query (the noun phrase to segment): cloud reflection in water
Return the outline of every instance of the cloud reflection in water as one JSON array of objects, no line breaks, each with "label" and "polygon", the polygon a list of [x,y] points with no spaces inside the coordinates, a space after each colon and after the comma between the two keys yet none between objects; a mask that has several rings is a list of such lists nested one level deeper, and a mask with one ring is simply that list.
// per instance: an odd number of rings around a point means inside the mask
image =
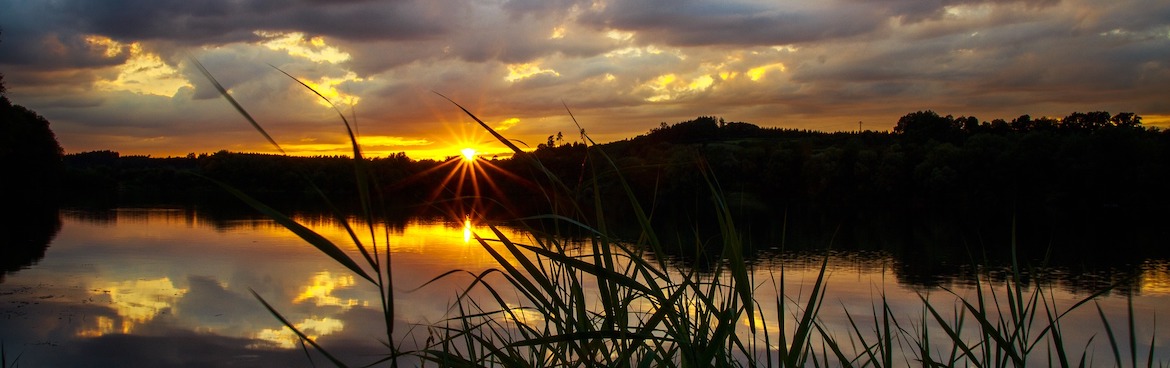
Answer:
[{"label": "cloud reflection in water", "polygon": [[307,301],[312,300],[316,306],[338,306],[344,309],[348,309],[357,305],[368,306],[368,301],[360,301],[356,299],[342,299],[332,294],[336,290],[353,287],[355,284],[355,278],[351,275],[339,275],[335,276],[326,270],[313,275],[311,280],[311,284],[305,287],[303,291],[293,299],[293,303],[301,303]]},{"label": "cloud reflection in water", "polygon": [[96,329],[79,331],[78,335],[92,337],[114,332],[126,334],[132,333],[135,325],[149,322],[161,313],[170,310],[176,301],[186,294],[187,289],[176,288],[170,278],[164,277],[156,279],[146,280],[141,279],[118,282],[95,282],[90,289],[92,295],[109,298],[109,302],[121,319],[119,328],[115,328],[113,320],[108,317],[100,316],[95,320],[97,324]]}]

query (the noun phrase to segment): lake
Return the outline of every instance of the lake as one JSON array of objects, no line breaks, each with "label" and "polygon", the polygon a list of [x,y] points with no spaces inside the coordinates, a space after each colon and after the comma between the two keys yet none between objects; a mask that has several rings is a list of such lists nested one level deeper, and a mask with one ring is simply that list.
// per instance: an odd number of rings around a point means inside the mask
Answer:
[{"label": "lake", "polygon": [[[60,227],[41,260],[26,268],[5,274],[0,287],[0,333],[7,362],[31,367],[54,366],[118,367],[123,366],[297,366],[330,365],[319,354],[307,353],[299,340],[250,294],[253,289],[285,317],[346,362],[364,364],[379,360],[387,351],[377,289],[271,220],[250,216],[210,216],[195,209],[122,209],[107,211],[62,210]],[[479,273],[498,264],[471,236],[493,234],[484,224],[436,219],[414,219],[385,228],[392,254],[397,324],[393,343],[409,350],[426,341],[429,326],[452,316],[451,303],[473,280],[467,274],[456,274],[417,290],[411,290],[447,271],[456,269]],[[954,312],[954,296],[934,284],[970,298],[975,283],[956,276],[926,285],[896,274],[900,261],[887,253],[868,251],[837,251],[829,254],[827,290],[819,317],[826,329],[842,336],[851,332],[850,315],[864,330],[873,324],[873,309],[884,293],[895,316],[909,325],[922,321],[922,295],[941,311]],[[1157,362],[1170,360],[1163,321],[1170,312],[1170,261],[1151,258],[1130,266],[1135,280],[1062,318],[1065,343],[1078,353],[1091,340],[1089,359],[1099,365],[1114,361],[1096,305],[1105,313],[1122,347],[1128,347],[1127,302],[1132,301],[1137,350],[1143,363],[1152,341]],[[762,315],[775,315],[775,290],[781,268],[791,303],[803,301],[817,276],[824,253],[765,251],[754,256],[752,271]],[[1057,268],[1047,280],[1045,297],[1062,309],[1091,294],[1092,287],[1084,286],[1085,275],[1072,282]],[[328,217],[304,215],[293,217],[339,244],[349,244],[343,228]],[[522,231],[501,227],[508,239],[528,239]],[[1122,360],[1129,361],[1127,348],[1122,350]],[[346,249],[355,257],[360,257],[351,245]],[[503,287],[501,278],[487,279]],[[1001,292],[1003,283],[991,283]]]}]

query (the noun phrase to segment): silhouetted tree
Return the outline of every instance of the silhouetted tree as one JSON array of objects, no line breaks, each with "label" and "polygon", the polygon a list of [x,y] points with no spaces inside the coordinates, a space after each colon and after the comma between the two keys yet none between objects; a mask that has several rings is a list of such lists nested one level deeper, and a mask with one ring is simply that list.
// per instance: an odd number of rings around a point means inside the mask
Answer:
[{"label": "silhouetted tree", "polygon": [[[0,172],[4,173],[7,179],[0,181],[0,196],[6,207],[34,205],[44,202],[51,202],[55,199],[63,152],[49,126],[49,122],[34,112],[22,106],[12,104],[5,94],[0,93]],[[4,87],[0,80],[0,91]]]},{"label": "silhouetted tree", "polygon": [[1091,131],[1100,129],[1111,125],[1110,116],[1108,112],[1100,111],[1085,113],[1075,112],[1061,120],[1060,126],[1064,129],[1073,130],[1084,130]]},{"label": "silhouetted tree", "polygon": [[[0,73],[0,96],[1,96],[5,95],[6,91],[3,80],[3,73]],[[0,29],[0,35],[2,35],[2,29]],[[3,39],[1,38],[0,38],[1,41]]]},{"label": "silhouetted tree", "polygon": [[1133,113],[1119,113],[1113,116],[1110,120],[1116,127],[1131,128],[1140,128],[1141,124],[1141,117]]},{"label": "silhouetted tree", "polygon": [[933,139],[941,141],[951,141],[957,139],[961,125],[950,116],[942,117],[933,111],[927,110],[908,114],[900,118],[894,129],[894,133],[902,136],[913,141],[920,141],[928,139]]},{"label": "silhouetted tree", "polygon": [[48,121],[30,110],[18,105],[14,105],[8,100],[2,78],[0,78],[0,172],[6,177],[0,181],[0,260],[0,282],[4,273],[17,270],[43,257],[46,248],[61,226],[56,207],[56,190],[61,168],[62,150],[49,126]]},{"label": "silhouetted tree", "polygon": [[1025,114],[1018,117],[1012,120],[1009,124],[1012,130],[1020,132],[1028,131],[1033,128],[1033,124],[1032,120],[1030,116]]}]

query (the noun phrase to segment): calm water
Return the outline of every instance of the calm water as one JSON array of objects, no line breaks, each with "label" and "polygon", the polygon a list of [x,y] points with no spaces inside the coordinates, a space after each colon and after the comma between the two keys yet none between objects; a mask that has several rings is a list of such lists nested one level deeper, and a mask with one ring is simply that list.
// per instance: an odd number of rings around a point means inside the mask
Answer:
[{"label": "calm water", "polygon": [[[295,338],[250,295],[253,289],[304,331],[352,363],[371,363],[386,351],[379,341],[385,339],[376,289],[272,222],[261,219],[215,220],[191,210],[126,210],[103,212],[63,211],[61,229],[38,264],[6,275],[0,286],[0,335],[9,364],[16,358],[21,366],[289,366],[329,365],[318,356],[307,356]],[[426,325],[446,318],[449,303],[472,279],[458,275],[413,292],[405,292],[450,269],[477,272],[496,266],[494,261],[468,234],[491,234],[486,228],[465,223],[417,220],[389,230],[393,254],[398,326],[394,343],[408,348],[427,339]],[[918,295],[927,295],[942,310],[951,310],[953,297],[942,290],[899,284],[891,270],[897,261],[878,253],[847,253],[831,256],[828,291],[820,317],[829,330],[844,335],[851,329],[843,311],[848,309],[864,326],[879,293],[885,292],[896,315],[916,323],[923,308]],[[1155,332],[1155,316],[1164,321],[1170,312],[1170,269],[1165,262],[1151,260],[1141,265],[1140,279],[1133,287],[1139,353],[1144,355]],[[815,279],[819,257],[788,254],[761,259],[755,271],[765,315],[775,315],[772,276],[783,266],[790,297],[800,300]],[[1092,336],[1096,363],[1108,365],[1112,362],[1102,324],[1092,303],[1070,314],[1064,324],[1069,347],[1080,347]],[[1097,301],[1121,336],[1125,336],[1126,297],[1112,293]],[[297,218],[342,245],[345,233],[333,222],[310,217]],[[1052,298],[1059,307],[1067,307],[1086,295],[1081,289],[1054,284]],[[1168,341],[1159,332],[1153,342],[1159,360],[1170,360]],[[958,294],[971,295],[971,286],[953,282],[951,286]],[[524,240],[523,234],[506,231],[508,238]],[[1170,329],[1163,321],[1156,331]]]}]

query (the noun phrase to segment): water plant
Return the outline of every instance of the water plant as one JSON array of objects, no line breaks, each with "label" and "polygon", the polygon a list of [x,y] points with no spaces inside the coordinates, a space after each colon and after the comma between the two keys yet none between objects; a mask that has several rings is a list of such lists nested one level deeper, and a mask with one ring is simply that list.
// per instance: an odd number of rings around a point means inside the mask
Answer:
[{"label": "water plant", "polygon": [[17,366],[17,362],[19,361],[20,355],[16,356],[11,363],[9,363],[5,346],[1,340],[0,342],[0,367],[13,367]]}]

